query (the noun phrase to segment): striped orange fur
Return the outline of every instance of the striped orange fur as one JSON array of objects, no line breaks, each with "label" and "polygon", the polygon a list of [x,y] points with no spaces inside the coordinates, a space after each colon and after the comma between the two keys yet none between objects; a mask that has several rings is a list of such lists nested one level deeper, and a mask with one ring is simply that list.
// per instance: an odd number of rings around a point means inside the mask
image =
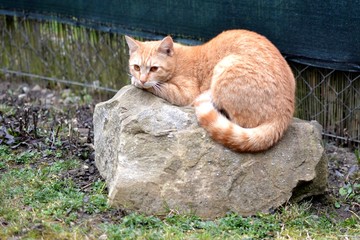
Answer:
[{"label": "striped orange fur", "polygon": [[293,118],[295,98],[295,81],[292,73],[287,63],[278,50],[269,40],[259,34],[245,30],[231,30],[222,33],[205,44],[197,46],[185,46],[173,42],[172,38],[168,36],[161,41],[140,42],[126,36],[130,54],[129,65],[132,84],[138,87],[149,91],[173,104],[181,106],[194,104],[199,124],[206,129],[214,140],[236,151],[243,152],[256,152],[266,150],[278,142],[288,127]]}]

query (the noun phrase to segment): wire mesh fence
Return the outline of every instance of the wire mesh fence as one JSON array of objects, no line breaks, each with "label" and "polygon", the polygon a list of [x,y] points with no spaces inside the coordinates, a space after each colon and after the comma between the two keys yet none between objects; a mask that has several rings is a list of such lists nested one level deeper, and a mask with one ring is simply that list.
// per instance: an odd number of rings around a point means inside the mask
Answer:
[{"label": "wire mesh fence", "polygon": [[297,82],[297,95],[296,116],[302,119],[318,121],[323,127],[323,133],[326,137],[335,139],[340,142],[346,144],[354,144],[359,145],[360,141],[360,72],[348,72],[312,67],[299,64],[291,63],[292,68]]},{"label": "wire mesh fence", "polygon": [[96,30],[59,23],[55,21],[38,21],[1,15],[0,18],[0,31],[1,38],[0,67],[2,72],[23,76],[43,79],[60,83],[92,87],[109,91],[114,91],[124,84],[128,78],[124,66],[128,63],[125,42],[122,36],[110,33],[102,33]]},{"label": "wire mesh fence", "polygon": [[[42,79],[56,84],[77,85],[92,90],[104,90],[110,92],[115,92],[123,86],[129,83],[129,78],[127,72],[127,66],[128,56],[126,44],[122,35],[106,32],[102,32],[92,29],[59,23],[54,21],[41,21],[2,15],[0,15],[0,70],[3,74],[2,78],[9,77]],[[335,139],[341,143],[359,145],[360,141],[360,72],[348,72],[312,67],[290,62],[297,82],[297,94],[296,117],[307,120],[317,120],[323,127],[324,136]]]}]

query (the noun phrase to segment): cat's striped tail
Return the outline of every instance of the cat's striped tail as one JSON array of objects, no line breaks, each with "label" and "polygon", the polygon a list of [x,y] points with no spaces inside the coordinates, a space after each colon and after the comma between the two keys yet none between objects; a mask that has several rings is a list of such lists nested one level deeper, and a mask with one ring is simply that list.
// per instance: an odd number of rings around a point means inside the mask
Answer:
[{"label": "cat's striped tail", "polygon": [[211,137],[216,141],[233,150],[240,152],[259,152],[270,148],[282,137],[283,133],[287,127],[287,124],[272,123],[268,124],[263,124],[254,128],[243,128],[229,120],[218,111],[215,108],[211,101],[211,96],[209,92],[206,92],[197,97],[194,103],[197,118],[200,125],[207,130]]}]

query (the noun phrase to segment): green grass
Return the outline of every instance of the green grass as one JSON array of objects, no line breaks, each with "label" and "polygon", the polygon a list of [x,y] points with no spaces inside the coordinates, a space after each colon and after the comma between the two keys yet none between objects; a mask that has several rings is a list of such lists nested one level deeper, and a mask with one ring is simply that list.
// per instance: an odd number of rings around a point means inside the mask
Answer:
[{"label": "green grass", "polygon": [[358,164],[360,164],[360,150],[358,149],[356,149],[354,153],[357,160]]},{"label": "green grass", "polygon": [[[168,215],[164,217],[149,216],[133,213],[129,214],[122,218],[116,216],[117,212],[110,208],[107,203],[106,185],[101,179],[93,183],[88,191],[82,191],[71,178],[65,177],[67,171],[81,168],[81,160],[61,158],[62,154],[51,154],[47,151],[30,150],[21,152],[16,152],[0,144],[0,239],[18,238],[25,239],[105,239],[173,239],[297,239],[354,239],[360,235],[360,220],[355,214],[351,217],[343,220],[336,219],[335,213],[330,211],[322,213],[315,211],[310,202],[285,206],[273,214],[262,214],[252,217],[242,217],[230,212],[227,216],[212,221],[204,220],[192,215],[182,215],[170,211]],[[52,162],[41,161],[42,156],[53,157]]]},{"label": "green grass", "polygon": [[[71,179],[63,177],[63,173],[71,169],[78,168],[80,164],[78,160],[70,159],[58,159],[50,164],[43,162],[36,166],[34,165],[38,160],[41,153],[36,151],[27,151],[17,154],[11,153],[7,147],[1,146],[0,151],[0,162],[4,169],[9,169],[1,174],[0,181],[0,225],[0,239],[5,239],[11,236],[21,236],[26,238],[35,239],[42,238],[44,233],[50,235],[45,235],[50,239],[53,234],[64,234],[67,236],[76,229],[75,224],[81,224],[83,216],[104,212],[108,210],[107,199],[104,189],[105,183],[100,181],[95,182],[88,193],[81,191]],[[17,166],[22,163],[21,167]]]},{"label": "green grass", "polygon": [[193,216],[175,215],[170,215],[164,219],[160,219],[152,216],[146,217],[142,215],[135,214],[131,214],[125,217],[121,223],[116,225],[106,224],[102,226],[109,239],[210,239],[295,239],[337,239],[341,238],[346,239],[346,237],[353,238],[360,236],[360,228],[359,221],[354,217],[336,224],[324,216],[318,216],[311,213],[310,209],[311,205],[307,202],[302,204],[284,207],[278,212],[271,215],[267,214],[263,214],[253,217],[244,218],[235,214],[230,214],[223,218],[218,219],[214,221],[205,221]]}]

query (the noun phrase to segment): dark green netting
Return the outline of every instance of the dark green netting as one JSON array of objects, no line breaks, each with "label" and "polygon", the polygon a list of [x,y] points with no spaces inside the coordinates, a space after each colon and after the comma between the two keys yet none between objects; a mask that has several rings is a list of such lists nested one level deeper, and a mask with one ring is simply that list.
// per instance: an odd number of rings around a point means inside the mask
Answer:
[{"label": "dark green netting", "polygon": [[224,1],[203,0],[191,1],[185,1],[117,0],[4,0],[0,0],[0,14],[23,15],[34,18],[56,18],[64,22],[69,22],[98,28],[103,30],[130,34],[152,38],[158,35],[170,34],[179,38],[188,38],[206,40],[227,29],[240,28],[253,30],[266,36],[291,60],[311,65],[342,70],[360,71],[360,0],[350,1],[295,1],[291,0],[257,1],[252,0],[234,1],[230,0]]}]

